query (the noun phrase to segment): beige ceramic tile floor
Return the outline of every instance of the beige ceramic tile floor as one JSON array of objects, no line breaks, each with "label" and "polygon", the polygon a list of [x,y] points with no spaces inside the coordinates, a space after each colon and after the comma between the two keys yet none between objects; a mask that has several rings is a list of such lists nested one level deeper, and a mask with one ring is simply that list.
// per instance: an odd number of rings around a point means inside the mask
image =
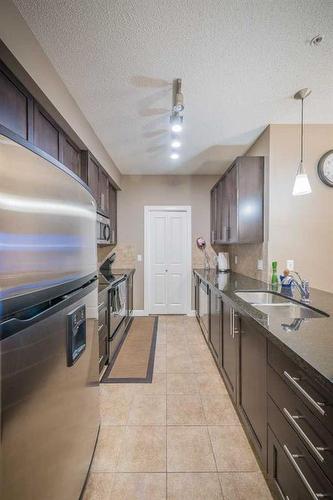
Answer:
[{"label": "beige ceramic tile floor", "polygon": [[160,316],[159,321],[153,380],[152,384],[100,384],[101,406],[101,428],[95,455],[83,500],[218,500],[271,500],[271,496],[246,438],[222,380],[207,348],[195,318],[178,316]]}]

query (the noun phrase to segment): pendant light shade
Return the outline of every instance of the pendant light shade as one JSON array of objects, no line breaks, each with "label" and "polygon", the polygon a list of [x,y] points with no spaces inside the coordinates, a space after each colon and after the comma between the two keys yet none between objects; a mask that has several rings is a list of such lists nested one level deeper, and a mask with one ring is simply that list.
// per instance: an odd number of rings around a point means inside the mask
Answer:
[{"label": "pendant light shade", "polygon": [[296,174],[293,190],[292,194],[295,196],[309,194],[312,192],[308,177],[304,169],[303,164],[304,163],[300,163]]},{"label": "pendant light shade", "polygon": [[306,88],[299,91],[295,94],[294,98],[301,101],[301,129],[300,152],[300,162],[296,172],[296,175],[292,195],[297,196],[308,194],[312,192],[309,180],[307,175],[303,164],[304,148],[304,99],[311,93],[311,89]]}]

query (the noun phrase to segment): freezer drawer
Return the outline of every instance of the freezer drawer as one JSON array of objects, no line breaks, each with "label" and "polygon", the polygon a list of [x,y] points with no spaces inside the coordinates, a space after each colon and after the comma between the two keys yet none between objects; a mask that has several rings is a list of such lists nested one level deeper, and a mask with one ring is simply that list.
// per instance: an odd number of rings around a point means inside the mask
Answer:
[{"label": "freezer drawer", "polygon": [[[14,320],[14,324],[22,324],[22,328],[15,333],[15,329],[1,341],[2,437],[2,477],[0,495],[1,500],[35,500],[40,499],[57,500],[61,499],[75,500],[79,498],[91,461],[99,427],[98,350],[97,319],[97,291],[95,282],[87,286],[86,290],[80,290],[49,308],[41,311],[34,317]],[[68,366],[68,346],[72,341],[73,362]],[[78,348],[79,355],[75,354]]]}]

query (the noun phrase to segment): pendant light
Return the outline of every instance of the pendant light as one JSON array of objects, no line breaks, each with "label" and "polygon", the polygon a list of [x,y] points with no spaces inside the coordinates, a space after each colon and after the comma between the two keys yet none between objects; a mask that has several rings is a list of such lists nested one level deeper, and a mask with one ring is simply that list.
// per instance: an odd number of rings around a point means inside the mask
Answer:
[{"label": "pendant light", "polygon": [[297,92],[293,97],[297,100],[301,100],[301,125],[300,148],[300,162],[296,172],[296,175],[292,194],[295,196],[309,194],[312,192],[308,177],[305,171],[303,163],[304,149],[304,99],[310,95],[311,89],[305,88]]}]

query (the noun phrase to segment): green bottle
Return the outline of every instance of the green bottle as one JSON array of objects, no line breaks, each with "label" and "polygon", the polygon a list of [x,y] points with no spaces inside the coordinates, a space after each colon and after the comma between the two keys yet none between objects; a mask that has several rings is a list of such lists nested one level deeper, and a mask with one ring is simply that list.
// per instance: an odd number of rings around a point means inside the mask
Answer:
[{"label": "green bottle", "polygon": [[278,281],[277,268],[277,261],[272,261],[272,275],[271,280],[272,286],[274,289],[278,287],[279,279]]}]

